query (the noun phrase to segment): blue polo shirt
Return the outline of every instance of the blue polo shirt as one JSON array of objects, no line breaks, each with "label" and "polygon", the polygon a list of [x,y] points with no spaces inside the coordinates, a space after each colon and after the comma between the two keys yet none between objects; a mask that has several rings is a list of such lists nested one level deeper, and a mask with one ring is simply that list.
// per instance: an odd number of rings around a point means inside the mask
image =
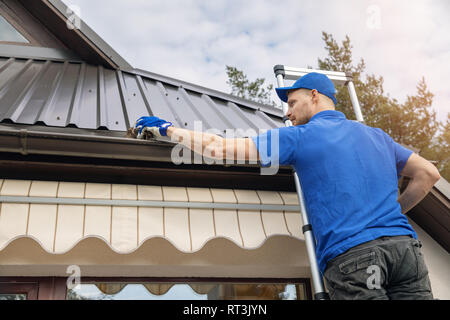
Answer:
[{"label": "blue polo shirt", "polygon": [[315,114],[307,124],[297,126],[277,128],[252,138],[258,149],[262,166],[277,165],[293,165],[299,177],[303,192],[308,215],[316,240],[316,254],[320,271],[324,273],[329,260],[357,245],[384,236],[409,235],[418,238],[405,216],[401,212],[401,207],[397,200],[399,175],[412,152],[397,143],[381,129],[370,127],[355,121],[347,120],[343,113],[335,110],[327,110]]}]

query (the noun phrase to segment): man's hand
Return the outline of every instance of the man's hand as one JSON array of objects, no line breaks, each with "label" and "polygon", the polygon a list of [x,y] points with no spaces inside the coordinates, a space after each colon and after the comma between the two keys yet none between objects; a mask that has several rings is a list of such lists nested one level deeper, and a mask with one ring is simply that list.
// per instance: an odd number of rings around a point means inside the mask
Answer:
[{"label": "man's hand", "polygon": [[172,123],[153,116],[151,117],[145,116],[138,119],[135,124],[134,128],[140,128],[137,137],[139,139],[143,139],[145,131],[150,131],[153,135],[155,137],[167,136],[167,128],[174,125]]},{"label": "man's hand", "polygon": [[413,153],[408,160],[401,173],[402,176],[406,176],[412,178],[405,190],[398,199],[398,201],[401,205],[402,213],[406,213],[424,198],[440,178],[440,174],[434,165],[425,159],[414,153]]}]

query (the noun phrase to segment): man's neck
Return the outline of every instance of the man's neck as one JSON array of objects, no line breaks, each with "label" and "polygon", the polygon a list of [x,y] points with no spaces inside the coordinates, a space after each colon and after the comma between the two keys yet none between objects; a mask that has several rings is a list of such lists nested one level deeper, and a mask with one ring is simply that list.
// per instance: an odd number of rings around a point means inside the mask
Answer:
[{"label": "man's neck", "polygon": [[317,115],[315,114],[319,113],[323,111],[332,110],[330,111],[335,111],[335,108],[333,107],[321,107],[311,116]]}]

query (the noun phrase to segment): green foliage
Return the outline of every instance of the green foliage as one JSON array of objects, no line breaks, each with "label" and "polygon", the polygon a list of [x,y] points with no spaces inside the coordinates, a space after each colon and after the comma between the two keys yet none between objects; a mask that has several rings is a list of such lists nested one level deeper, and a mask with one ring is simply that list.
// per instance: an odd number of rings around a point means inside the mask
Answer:
[{"label": "green foliage", "polygon": [[264,86],[265,78],[258,78],[252,82],[249,81],[243,71],[237,69],[236,67],[226,66],[226,71],[228,78],[227,84],[231,86],[232,92],[230,93],[241,98],[246,99],[265,104],[271,105],[275,105],[271,98],[271,93],[273,89],[273,85]]},{"label": "green foliage", "polygon": [[[352,47],[348,35],[340,46],[331,35],[323,31],[322,35],[328,55],[325,59],[318,59],[318,69],[341,71],[351,73],[365,122],[369,126],[381,128],[396,141],[419,150],[421,155],[427,159],[436,161],[436,165],[444,178],[450,181],[449,144],[450,128],[449,119],[445,126],[436,120],[436,112],[432,109],[433,95],[428,89],[424,77],[418,82],[416,95],[407,96],[406,102],[402,104],[384,92],[383,85],[383,77],[372,74],[368,74],[363,77],[366,65],[363,58],[354,66],[352,55]],[[355,119],[354,113],[347,89],[343,87],[337,87],[337,98],[338,102],[336,109],[344,113],[348,119]]]},{"label": "green foliage", "polygon": [[448,113],[446,123],[445,125],[441,124],[441,128],[440,130],[442,133],[432,140],[432,144],[426,149],[427,158],[432,159],[437,161],[437,167],[440,172],[441,176],[450,181],[450,113]]}]

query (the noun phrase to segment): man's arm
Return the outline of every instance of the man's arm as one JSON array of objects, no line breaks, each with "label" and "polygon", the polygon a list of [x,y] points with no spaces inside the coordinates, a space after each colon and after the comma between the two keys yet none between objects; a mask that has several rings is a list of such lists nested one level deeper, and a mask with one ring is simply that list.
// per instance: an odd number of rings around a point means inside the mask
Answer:
[{"label": "man's arm", "polygon": [[414,153],[408,158],[408,160],[401,172],[400,175],[411,178],[411,180],[403,193],[399,196],[398,201],[401,206],[402,213],[406,213],[422,200],[427,195],[434,185],[440,178],[440,175],[436,167],[431,163],[422,157]]},{"label": "man's arm", "polygon": [[174,141],[184,145],[193,151],[205,156],[215,159],[232,160],[256,161],[260,159],[257,149],[252,139],[248,138],[225,139],[217,135],[178,128],[172,126],[167,128],[167,135]]}]

